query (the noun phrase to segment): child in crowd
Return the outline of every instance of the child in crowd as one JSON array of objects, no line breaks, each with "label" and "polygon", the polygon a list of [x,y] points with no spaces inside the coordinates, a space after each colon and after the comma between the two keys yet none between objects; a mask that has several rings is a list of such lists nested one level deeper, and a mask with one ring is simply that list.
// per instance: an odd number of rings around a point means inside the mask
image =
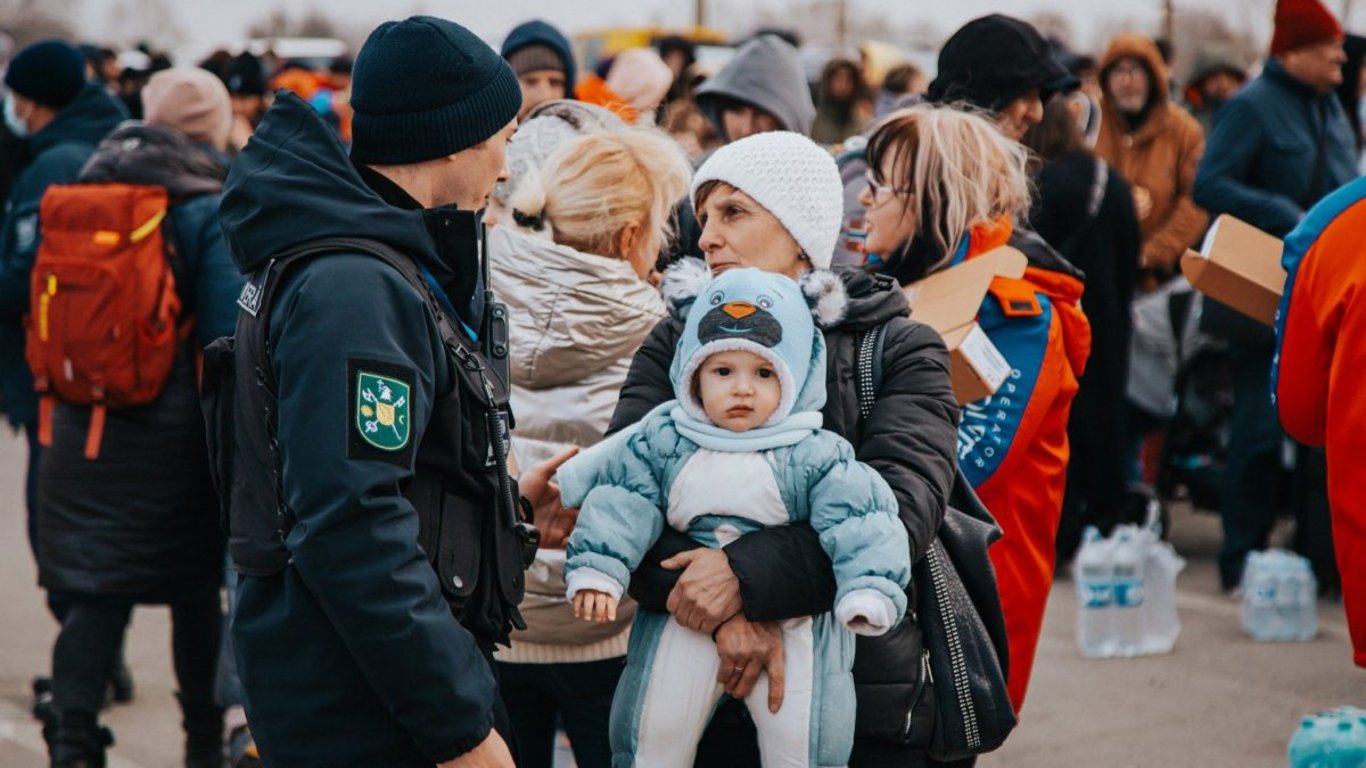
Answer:
[{"label": "child in crowd", "polygon": [[[800,286],[784,275],[734,268],[704,288],[690,307],[671,373],[677,400],[659,406],[629,433],[616,436],[559,469],[564,505],[583,509],[568,546],[566,586],[577,616],[592,621],[610,620],[633,572],[667,523],[709,547],[720,547],[764,527],[806,521],[817,531],[832,561],[838,589],[833,612],[782,622],[787,679],[784,703],[770,711],[768,681],[762,678],[747,699],[766,765],[846,766],[852,746],[855,707],[852,669],[855,633],[880,635],[902,620],[910,571],[908,540],[891,489],[874,470],[856,461],[849,443],[821,427],[825,390],[825,346],[812,313],[828,322],[842,315],[845,300],[841,282],[825,272],[808,273]],[[615,765],[692,766],[697,743],[722,695],[715,641],[666,615],[640,611],[632,631],[627,665],[613,705],[610,731]],[[695,280],[705,280],[705,268],[696,268]]]}]

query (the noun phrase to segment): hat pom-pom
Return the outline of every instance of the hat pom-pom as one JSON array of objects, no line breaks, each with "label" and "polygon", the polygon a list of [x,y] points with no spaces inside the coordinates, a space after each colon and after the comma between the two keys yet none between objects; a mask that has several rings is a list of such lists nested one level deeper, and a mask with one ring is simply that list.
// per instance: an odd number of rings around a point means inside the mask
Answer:
[{"label": "hat pom-pom", "polygon": [[799,279],[799,285],[810,307],[816,323],[821,329],[831,329],[844,319],[848,303],[848,296],[842,280],[833,272],[826,270],[810,270]]},{"label": "hat pom-pom", "polygon": [[662,281],[661,290],[664,298],[674,316],[682,319],[686,318],[687,311],[697,297],[712,280],[712,275],[705,262],[696,258],[686,257],[679,260],[665,271]]}]

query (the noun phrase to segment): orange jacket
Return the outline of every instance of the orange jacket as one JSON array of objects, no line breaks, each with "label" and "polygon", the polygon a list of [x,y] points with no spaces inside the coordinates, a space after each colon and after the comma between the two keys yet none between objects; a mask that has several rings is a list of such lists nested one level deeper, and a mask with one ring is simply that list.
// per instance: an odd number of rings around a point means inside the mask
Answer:
[{"label": "orange jacket", "polygon": [[1097,154],[1118,171],[1133,188],[1146,190],[1152,203],[1148,216],[1139,219],[1143,242],[1140,263],[1146,266],[1173,267],[1185,249],[1199,242],[1208,223],[1208,214],[1194,203],[1193,190],[1199,161],[1205,149],[1204,130],[1193,116],[1169,99],[1167,91],[1168,73],[1156,46],[1151,39],[1138,35],[1121,35],[1113,41],[1100,62],[1102,84],[1108,72],[1121,58],[1134,57],[1143,62],[1153,78],[1150,112],[1145,122],[1135,130],[1129,131],[1124,118],[1107,94],[1102,101],[1102,123],[1095,150]]},{"label": "orange jacket", "polygon": [[1366,667],[1366,460],[1366,398],[1361,381],[1366,374],[1366,260],[1361,247],[1366,234],[1366,178],[1359,178],[1318,203],[1286,239],[1283,261],[1289,276],[1278,319],[1278,350],[1273,391],[1281,423],[1289,434],[1307,445],[1326,445],[1332,530],[1356,666]]},{"label": "orange jacket", "polygon": [[1090,326],[1079,306],[1083,288],[1079,274],[1039,238],[1014,234],[1008,221],[973,228],[964,257],[970,259],[1008,242],[1030,256],[1030,265],[1022,279],[996,278],[983,302],[977,321],[1013,368],[1012,376],[995,395],[965,406],[959,433],[959,464],[1003,531],[1003,538],[991,547],[990,554],[997,576],[1010,649],[1008,692],[1017,712],[1023,704],[1055,569],[1055,540],[1060,519],[1069,457],[1067,428],[1071,405],[1091,348]]}]

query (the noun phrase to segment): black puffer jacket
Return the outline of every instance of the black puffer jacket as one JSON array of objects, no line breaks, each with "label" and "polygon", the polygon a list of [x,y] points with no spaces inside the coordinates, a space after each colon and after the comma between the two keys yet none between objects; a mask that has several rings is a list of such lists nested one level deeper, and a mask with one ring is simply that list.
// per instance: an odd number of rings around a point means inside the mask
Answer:
[{"label": "black puffer jacket", "polygon": [[243,278],[236,272],[218,225],[217,206],[226,168],[221,159],[172,130],[131,124],[114,132],[102,142],[80,175],[80,181],[164,185],[173,202],[163,233],[180,249],[177,290],[187,315],[193,317],[200,334],[185,343],[162,393],[149,405],[108,411],[99,458],[88,461],[82,453],[91,417],[91,408],[57,402],[53,412],[53,444],[43,453],[40,468],[41,502],[37,520],[40,584],[49,590],[97,594],[122,594],[153,602],[169,599],[178,589],[193,588],[222,577],[222,541],[217,512],[217,499],[210,477],[196,378],[195,350],[215,337],[230,333]]},{"label": "black puffer jacket", "polygon": [[[958,408],[949,383],[947,353],[937,332],[909,319],[906,299],[893,280],[850,267],[836,269],[851,297],[845,320],[825,333],[828,357],[825,427],[848,439],[855,446],[858,459],[877,469],[897,494],[915,560],[922,558],[942,519],[954,481]],[[741,585],[745,616],[754,621],[782,620],[831,609],[835,590],[831,567],[813,530],[803,524],[766,530],[739,539],[725,550]],[[903,730],[920,676],[921,632],[909,615],[907,621],[880,638],[859,637],[854,673],[859,702],[855,756],[862,754],[871,735]],[[614,416],[611,432],[630,425],[673,395],[668,373],[682,325],[670,318],[657,326],[635,357]],[[698,545],[685,535],[668,530],[632,580],[632,593],[644,607],[662,611],[677,574],[657,568],[660,559]],[[857,343],[861,332],[888,323],[882,355],[882,379],[875,407],[867,422],[860,427],[857,391]],[[813,579],[813,574],[826,574],[827,580]]]}]

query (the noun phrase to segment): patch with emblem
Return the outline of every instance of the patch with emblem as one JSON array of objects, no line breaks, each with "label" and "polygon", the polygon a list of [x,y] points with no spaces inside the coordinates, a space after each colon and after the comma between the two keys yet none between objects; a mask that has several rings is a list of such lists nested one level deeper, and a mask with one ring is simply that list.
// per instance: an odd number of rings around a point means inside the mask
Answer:
[{"label": "patch with emblem", "polygon": [[372,360],[350,359],[348,363],[348,401],[350,405],[348,432],[348,457],[381,460],[406,466],[410,451],[412,428],[413,372],[409,368]]}]

